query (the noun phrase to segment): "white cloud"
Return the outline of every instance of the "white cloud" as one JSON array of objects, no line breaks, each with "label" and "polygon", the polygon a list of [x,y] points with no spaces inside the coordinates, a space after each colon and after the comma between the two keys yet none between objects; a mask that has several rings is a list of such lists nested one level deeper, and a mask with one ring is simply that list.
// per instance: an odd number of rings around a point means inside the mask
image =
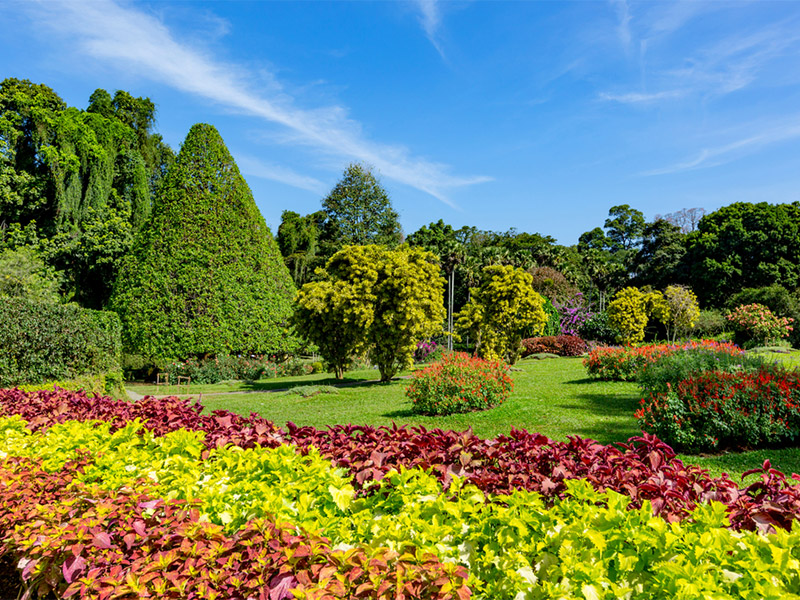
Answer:
[{"label": "white cloud", "polygon": [[[310,110],[299,107],[294,98],[283,92],[278,82],[273,82],[268,90],[259,92],[246,83],[254,78],[242,68],[216,60],[202,51],[177,40],[167,26],[153,15],[107,0],[87,2],[56,2],[28,3],[23,6],[33,12],[37,24],[67,37],[78,51],[96,60],[166,84],[178,90],[205,98],[226,107],[282,126],[291,142],[308,146],[326,154],[369,163],[384,176],[423,191],[452,206],[449,194],[455,188],[490,181],[490,177],[451,175],[448,166],[413,156],[405,147],[374,142],[365,138],[358,123],[348,117],[346,109],[340,106],[329,106]],[[283,178],[301,183],[300,187],[312,185],[309,178],[299,180],[293,176]]]},{"label": "white cloud", "polygon": [[254,157],[246,155],[237,154],[236,161],[242,173],[252,176],[275,181],[319,194],[324,194],[327,190],[326,184],[315,178],[303,175],[283,166],[265,163]]},{"label": "white cloud", "polygon": [[419,19],[428,39],[444,59],[445,56],[438,38],[438,29],[441,22],[441,15],[438,0],[413,0],[420,12]]},{"label": "white cloud", "polygon": [[618,36],[623,47],[626,51],[629,50],[631,44],[632,36],[630,24],[632,18],[630,12],[627,0],[611,0],[616,9],[619,22],[617,28]]},{"label": "white cloud", "polygon": [[694,156],[678,163],[669,166],[648,171],[641,173],[642,176],[650,176],[672,174],[686,171],[713,167],[728,163],[755,152],[767,146],[800,138],[800,119],[795,118],[792,122],[784,126],[773,127],[764,131],[717,146],[703,149]]},{"label": "white cloud", "polygon": [[671,99],[678,98],[684,95],[684,92],[677,90],[664,91],[653,93],[640,93],[636,92],[620,94],[603,93],[599,94],[602,99],[627,104],[643,104],[650,103],[667,99]]}]

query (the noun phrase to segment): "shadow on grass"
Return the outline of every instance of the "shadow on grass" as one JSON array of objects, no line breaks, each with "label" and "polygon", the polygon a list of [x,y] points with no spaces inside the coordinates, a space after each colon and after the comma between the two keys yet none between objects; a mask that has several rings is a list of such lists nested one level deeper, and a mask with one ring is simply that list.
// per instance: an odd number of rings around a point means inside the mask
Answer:
[{"label": "shadow on grass", "polygon": [[625,442],[631,437],[641,434],[634,412],[639,408],[640,400],[639,395],[614,395],[585,393],[575,396],[584,402],[578,405],[564,407],[578,410],[589,411],[604,418],[601,420],[588,423],[583,427],[576,429],[574,433],[583,437],[593,439],[604,444],[615,442]]},{"label": "shadow on grass", "polygon": [[585,378],[568,381],[563,382],[564,385],[590,385],[594,384],[599,385],[607,385],[610,383],[616,383],[593,378],[587,377]]},{"label": "shadow on grass", "polygon": [[395,419],[401,419],[415,417],[419,416],[410,409],[399,409],[391,411],[382,414],[381,416],[386,418]]},{"label": "shadow on grass", "polygon": [[342,385],[367,385],[381,383],[377,380],[358,376],[347,376],[342,379],[337,379],[334,377],[328,377],[320,379],[293,381],[287,381],[283,378],[245,382],[242,386],[243,389],[250,391],[269,391],[279,389],[290,389],[296,387],[312,385],[329,385],[333,386]]}]

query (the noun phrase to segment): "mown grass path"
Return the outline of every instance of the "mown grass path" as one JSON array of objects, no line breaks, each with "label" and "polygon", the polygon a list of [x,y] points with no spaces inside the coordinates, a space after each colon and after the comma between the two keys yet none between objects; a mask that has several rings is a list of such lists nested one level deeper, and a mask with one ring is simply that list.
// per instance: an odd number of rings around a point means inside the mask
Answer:
[{"label": "mown grass path", "polygon": [[[605,444],[624,441],[640,433],[634,414],[639,405],[639,390],[635,383],[598,381],[588,378],[579,358],[558,358],[554,359],[520,361],[513,372],[515,387],[511,398],[505,404],[488,411],[443,417],[425,417],[412,414],[410,401],[403,395],[407,380],[401,379],[385,384],[377,383],[377,371],[359,371],[347,374],[345,383],[356,384],[339,387],[336,394],[322,394],[306,398],[278,390],[301,385],[330,385],[336,383],[328,374],[265,380],[249,384],[239,382],[191,387],[191,393],[203,393],[202,401],[208,410],[226,409],[243,414],[256,412],[282,426],[289,420],[299,425],[324,426],[349,423],[375,426],[397,424],[422,425],[428,428],[463,430],[471,427],[477,435],[489,438],[507,432],[513,427],[535,431],[557,440],[565,440],[570,434],[590,438]],[[681,456],[685,461],[699,464],[717,474],[725,471],[735,477],[769,459],[775,467],[789,474],[800,471],[800,449],[763,450],[707,456]],[[128,386],[138,393],[155,393],[155,386]],[[250,391],[247,395],[230,392]]]}]

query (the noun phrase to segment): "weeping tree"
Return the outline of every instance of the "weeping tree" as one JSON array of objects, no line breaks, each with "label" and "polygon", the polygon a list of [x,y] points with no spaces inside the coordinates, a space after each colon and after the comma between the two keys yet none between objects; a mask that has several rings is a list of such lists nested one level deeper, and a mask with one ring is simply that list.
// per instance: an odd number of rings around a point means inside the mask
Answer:
[{"label": "weeping tree", "polygon": [[243,352],[272,353],[290,351],[295,340],[287,328],[296,289],[270,232],[253,199],[252,194],[216,129],[207,124],[198,124],[192,127],[175,162],[167,173],[150,219],[137,237],[132,254],[124,263],[114,289],[110,307],[120,314],[123,325],[123,343],[126,351],[152,357],[168,358]]},{"label": "weeping tree", "polygon": [[153,193],[174,155],[159,136],[151,131],[155,121],[155,107],[152,101],[119,90],[113,97],[103,89],[93,93],[87,110],[70,107],[48,86],[10,78],[0,82],[0,234],[5,245],[19,237],[15,233],[24,230],[29,232],[27,243],[51,265],[63,271],[68,294],[84,305],[99,308],[106,303],[122,257],[129,251],[135,233],[149,217]]}]

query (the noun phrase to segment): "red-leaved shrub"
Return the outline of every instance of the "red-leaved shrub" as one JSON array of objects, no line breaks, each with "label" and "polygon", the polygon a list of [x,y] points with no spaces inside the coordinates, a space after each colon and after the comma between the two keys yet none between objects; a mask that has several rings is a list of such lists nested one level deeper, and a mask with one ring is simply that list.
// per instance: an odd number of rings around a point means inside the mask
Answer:
[{"label": "red-leaved shrub", "polygon": [[523,350],[522,355],[523,358],[533,354],[546,353],[569,357],[580,356],[586,352],[588,347],[587,342],[578,336],[570,335],[561,335],[557,336],[548,336],[529,338],[522,341]]},{"label": "red-leaved shrub", "polygon": [[441,359],[424,368],[413,373],[411,382],[407,387],[405,393],[413,402],[412,410],[416,413],[428,415],[444,415],[489,409],[500,404],[506,400],[512,391],[513,385],[508,365],[501,361],[486,360],[455,352],[443,355]]},{"label": "red-leaved shrub", "polygon": [[482,439],[470,431],[461,432],[403,426],[381,427],[338,425],[323,430],[310,426],[300,427],[288,422],[285,431],[256,416],[244,417],[223,412],[200,416],[201,407],[176,398],[160,399],[148,398],[135,404],[68,391],[23,393],[17,390],[0,390],[0,415],[21,414],[32,428],[41,429],[65,420],[105,420],[122,427],[128,419],[141,418],[145,426],[160,434],[179,428],[206,430],[206,444],[213,447],[227,443],[243,446],[294,443],[300,453],[316,448],[334,464],[351,472],[354,487],[368,494],[369,482],[382,479],[388,471],[402,467],[430,469],[446,486],[455,474],[488,493],[506,494],[518,488],[535,491],[550,499],[562,496],[570,479],[585,479],[598,490],[611,489],[630,497],[634,508],[649,500],[655,513],[671,521],[685,517],[698,503],[715,500],[726,505],[731,526],[736,529],[789,529],[800,516],[800,488],[766,463],[755,471],[761,478],[742,489],[726,476],[711,478],[706,470],[680,461],[672,448],[649,433],[629,440],[628,444],[606,445],[574,436],[566,442],[553,441],[542,435],[518,429],[492,439]]}]

